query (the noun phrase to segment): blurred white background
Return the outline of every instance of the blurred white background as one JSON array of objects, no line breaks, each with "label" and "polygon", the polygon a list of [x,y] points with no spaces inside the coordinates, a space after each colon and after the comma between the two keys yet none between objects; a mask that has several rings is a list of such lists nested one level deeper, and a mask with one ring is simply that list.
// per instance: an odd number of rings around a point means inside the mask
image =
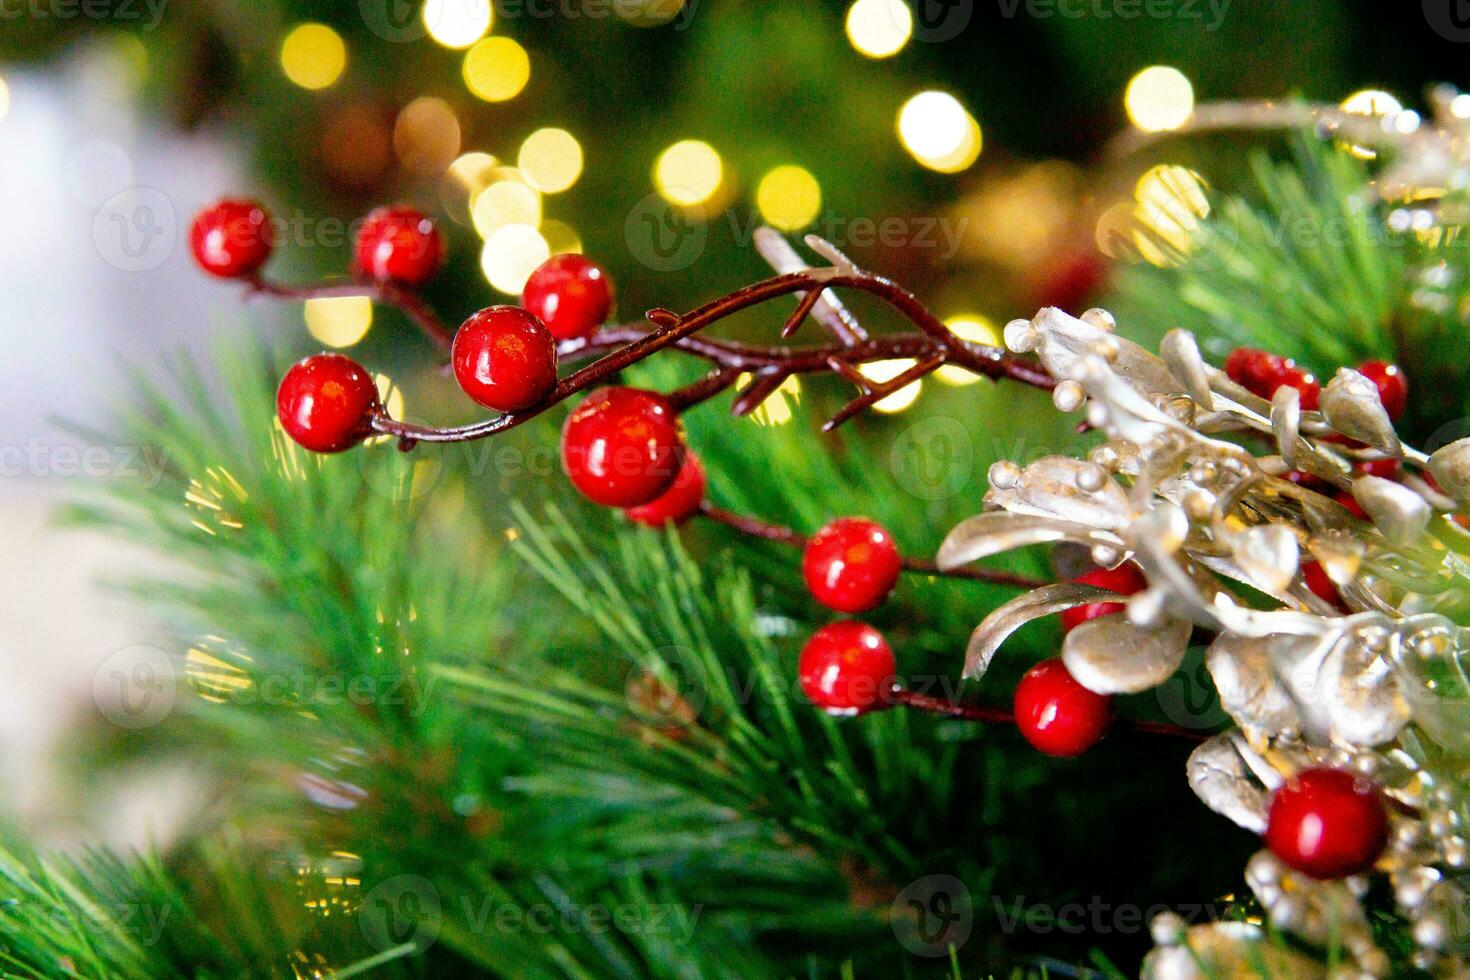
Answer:
[{"label": "blurred white background", "polygon": [[[65,728],[94,709],[92,693],[96,667],[115,651],[159,639],[146,621],[98,586],[98,579],[138,569],[151,559],[110,538],[54,527],[51,515],[77,479],[103,479],[84,442],[55,426],[57,417],[105,427],[121,396],[120,362],[152,365],[173,349],[201,350],[223,329],[263,329],[285,319],[279,308],[241,305],[238,288],[206,280],[187,259],[187,224],[196,208],[223,193],[241,191],[244,150],[210,134],[161,132],[141,115],[126,80],[139,74],[129,60],[142,56],[141,49],[94,40],[42,73],[6,73],[0,107],[0,154],[8,178],[0,183],[0,333],[5,339],[0,364],[0,620],[0,808],[44,843],[66,844],[85,827],[104,844],[166,839],[192,781],[188,774],[150,773],[103,803],[100,821],[60,793],[57,764]],[[122,466],[128,454],[109,449],[106,458]]]}]

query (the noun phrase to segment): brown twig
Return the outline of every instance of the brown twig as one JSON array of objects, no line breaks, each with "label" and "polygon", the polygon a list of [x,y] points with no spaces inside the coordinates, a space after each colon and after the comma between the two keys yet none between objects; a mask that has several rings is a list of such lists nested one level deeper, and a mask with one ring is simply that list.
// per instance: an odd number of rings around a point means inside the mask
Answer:
[{"label": "brown twig", "polygon": [[[964,720],[991,723],[1016,724],[1013,712],[1002,708],[963,704],[946,699],[895,687],[887,696],[891,704],[928,713]],[[1203,743],[1211,734],[1168,723],[1133,719],[1117,719],[1114,724],[1117,729],[1141,733],[1165,735]]]},{"label": "brown twig", "polygon": [[[905,571],[927,575],[986,582],[1026,589],[1037,588],[1050,583],[1044,581],[1001,570],[969,566],[942,571],[932,560],[904,556],[901,560]],[[705,501],[701,505],[700,514],[706,518],[728,526],[746,535],[803,549],[809,539],[789,528],[765,522],[757,518],[732,512]]]},{"label": "brown twig", "polygon": [[[665,309],[650,310],[646,317],[655,327],[602,354],[598,359],[561,379],[549,395],[534,407],[462,426],[439,429],[401,421],[381,413],[373,419],[374,430],[397,437],[405,450],[420,442],[451,443],[482,439],[525,423],[577,393],[605,382],[621,371],[665,348],[678,347],[727,369],[744,371],[757,366],[778,367],[790,373],[827,373],[839,362],[855,371],[855,365],[898,356],[911,357],[923,363],[927,372],[949,363],[994,379],[1010,378],[1049,390],[1055,383],[1037,363],[988,346],[961,340],[909,293],[886,278],[864,272],[817,269],[773,277],[746,287],[681,316]],[[812,348],[760,348],[707,340],[688,344],[699,331],[733,314],[781,296],[796,293],[818,293],[829,288],[852,288],[878,296],[920,328],[921,335],[898,335],[848,346],[842,344]],[[568,356],[583,356],[605,350],[606,341],[595,340],[563,347]],[[865,380],[857,400],[867,405],[881,397],[887,387]],[[827,427],[838,424],[853,413],[843,410]],[[813,301],[802,300],[797,313],[809,313]],[[920,376],[920,372],[906,372],[905,385]]]},{"label": "brown twig", "polygon": [[452,349],[453,333],[447,329],[434,311],[413,291],[393,284],[366,279],[292,286],[267,280],[259,276],[252,276],[245,280],[249,293],[285,299],[303,300],[362,296],[396,308],[412,321],[429,340],[447,354]]}]

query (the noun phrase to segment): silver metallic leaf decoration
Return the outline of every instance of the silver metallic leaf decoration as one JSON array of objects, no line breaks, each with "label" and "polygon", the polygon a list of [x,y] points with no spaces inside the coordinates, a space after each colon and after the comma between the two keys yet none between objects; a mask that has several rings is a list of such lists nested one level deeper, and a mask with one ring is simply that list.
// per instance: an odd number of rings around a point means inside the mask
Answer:
[{"label": "silver metallic leaf decoration", "polygon": [[1157,628],[1146,628],[1135,625],[1124,616],[1103,616],[1080,624],[1068,633],[1063,644],[1062,658],[1072,676],[1086,688],[1100,694],[1133,693],[1154,688],[1171,677],[1183,661],[1191,630],[1190,624],[1182,620],[1169,620]]},{"label": "silver metallic leaf decoration", "polygon": [[1389,417],[1382,404],[1377,386],[1372,380],[1351,368],[1340,368],[1330,382],[1322,389],[1319,401],[1321,411],[1334,428],[1346,435],[1395,456],[1400,453],[1400,443]]},{"label": "silver metallic leaf decoration", "polygon": [[1267,823],[1268,797],[1265,787],[1254,777],[1243,759],[1236,735],[1225,734],[1215,736],[1204,742],[1191,753],[1186,766],[1189,782],[1196,795],[1210,808],[1245,829],[1259,834],[1265,831]]},{"label": "silver metallic leaf decoration", "polygon": [[1116,593],[1081,583],[1064,582],[1035,589],[997,608],[973,632],[965,658],[964,677],[969,678],[983,674],[1000,646],[1013,632],[1032,620],[1090,603],[1117,599]]},{"label": "silver metallic leaf decoration", "polygon": [[[1470,644],[1458,622],[1470,621],[1470,552],[1429,533],[1435,513],[1470,504],[1470,438],[1427,456],[1401,444],[1371,379],[1340,369],[1320,394],[1321,412],[1303,411],[1297,391],[1282,388],[1267,403],[1204,362],[1192,336],[1171,330],[1157,357],[1114,332],[1111,318],[1096,310],[1080,318],[1046,309],[1006,326],[1005,339],[1014,350],[1035,352],[1067,393],[1060,404],[1077,408],[1085,391],[1087,419],[1104,439],[1082,459],[1051,455],[1025,466],[1004,460],[993,465],[985,512],[959,523],[944,540],[937,563],[947,569],[1035,543],[1064,543],[1109,566],[1128,559],[1142,569],[1149,587],[1125,599],[1069,582],[1039,588],[998,608],[976,629],[966,654],[966,675],[981,676],[1015,630],[1031,620],[1098,597],[1125,604],[1125,613],[1093,618],[1067,633],[1060,656],[1078,682],[1101,694],[1131,694],[1164,684],[1180,668],[1194,627],[1215,631],[1205,662],[1233,728],[1204,742],[1187,764],[1190,785],[1208,806],[1250,830],[1263,829],[1269,794],[1305,765],[1335,765],[1373,777],[1410,810],[1395,813],[1390,857],[1397,911],[1414,924],[1415,965],[1445,975],[1470,975],[1470,956],[1453,946],[1429,896],[1445,876],[1434,864],[1470,869],[1470,844],[1457,814],[1470,813]],[[1386,968],[1357,903],[1362,889],[1300,882],[1259,858],[1247,875],[1273,925],[1311,947],[1322,945],[1324,916],[1337,916],[1354,971],[1378,977]],[[1199,960],[1223,965],[1218,975],[1240,976],[1240,956],[1281,957],[1283,976],[1320,974],[1318,959],[1265,942],[1259,929],[1239,922],[1177,929],[1165,921],[1145,975],[1192,977]],[[1400,461],[1400,480],[1354,475],[1360,462],[1387,457]],[[1373,523],[1368,527],[1331,496],[1348,487]],[[1293,469],[1326,481],[1326,485],[1288,480]]]}]

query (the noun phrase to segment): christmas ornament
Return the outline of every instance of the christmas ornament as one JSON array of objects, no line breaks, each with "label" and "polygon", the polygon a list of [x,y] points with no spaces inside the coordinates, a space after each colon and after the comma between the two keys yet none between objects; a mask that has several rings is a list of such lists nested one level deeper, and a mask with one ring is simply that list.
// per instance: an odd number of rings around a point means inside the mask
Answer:
[{"label": "christmas ornament", "polygon": [[699,511],[706,489],[706,478],[702,463],[694,452],[686,450],[678,473],[669,488],[649,503],[625,509],[626,516],[636,523],[652,527],[661,527],[669,523],[680,524]]},{"label": "christmas ornament", "polygon": [[538,267],[527,280],[522,296],[522,305],[542,320],[557,340],[572,340],[591,336],[607,319],[612,307],[612,289],[609,279],[600,266],[578,254],[566,253],[554,256]]},{"label": "christmas ornament", "polygon": [[477,312],[465,321],[454,337],[451,360],[456,380],[468,396],[482,406],[502,412],[510,412],[526,408],[543,399],[557,382],[557,355],[553,336],[531,313],[514,306],[495,306]]},{"label": "christmas ornament", "polygon": [[798,667],[799,682],[803,692],[813,704],[830,714],[852,716],[885,706],[887,693],[894,686],[896,669],[894,653],[880,632],[867,624],[848,620],[828,624],[815,632],[802,649]]},{"label": "christmas ornament", "polygon": [[190,245],[193,256],[200,267],[212,275],[222,278],[238,278],[252,275],[262,267],[271,255],[274,247],[274,229],[269,215],[261,205],[251,200],[222,200],[199,212],[191,228]]},{"label": "christmas ornament", "polygon": [[608,387],[593,392],[569,415],[562,433],[562,457],[564,470],[578,490],[595,503],[624,508],[648,504],[665,492],[673,482],[683,458],[682,436],[676,412],[668,400],[654,392],[622,387]]},{"label": "christmas ornament", "polygon": [[358,231],[355,246],[356,267],[362,275],[370,279],[410,286],[420,286],[429,280],[438,270],[444,260],[444,245],[440,234],[427,216],[414,209],[402,206],[376,209],[368,215]]},{"label": "christmas ornament", "polygon": [[882,603],[896,584],[901,568],[901,558],[891,535],[880,525],[868,519],[848,517],[835,520],[821,529],[806,545],[803,556],[803,573],[809,590],[817,601],[836,611],[851,613],[866,611]]},{"label": "christmas ornament", "polygon": [[1060,659],[1050,659],[1037,664],[1023,676],[1014,692],[1014,713],[1018,729],[1030,744],[1045,754],[1058,757],[1073,757],[1081,754],[1101,740],[1108,730],[1112,717],[1112,697],[1092,692],[1077,682]]},{"label": "christmas ornament", "polygon": [[1368,870],[1382,853],[1387,843],[1388,823],[1381,791],[1363,776],[1339,769],[1316,767],[1299,772],[1276,791],[1271,801],[1265,838],[1269,849],[1287,866],[1318,879],[1340,878]]},{"label": "christmas ornament", "polygon": [[371,416],[381,408],[374,379],[360,364],[341,354],[324,353],[303,359],[288,370],[280,383],[276,400],[278,417],[286,433],[304,448],[317,452],[334,453],[351,448],[371,433]]}]

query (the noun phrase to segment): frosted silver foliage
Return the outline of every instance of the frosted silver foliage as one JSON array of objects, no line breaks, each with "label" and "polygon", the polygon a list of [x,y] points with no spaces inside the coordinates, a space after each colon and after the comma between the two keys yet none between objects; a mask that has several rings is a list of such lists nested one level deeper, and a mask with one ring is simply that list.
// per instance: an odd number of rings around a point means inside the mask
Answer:
[{"label": "frosted silver foliage", "polygon": [[[1060,656],[1079,683],[1100,694],[1136,694],[1169,682],[1181,665],[1195,627],[1214,632],[1205,663],[1233,728],[1209,738],[1190,758],[1187,779],[1205,805],[1249,830],[1264,831],[1271,792],[1305,765],[1338,765],[1369,775],[1406,806],[1393,814],[1394,842],[1379,864],[1384,873],[1470,865],[1460,818],[1449,818],[1470,770],[1470,680],[1464,622],[1470,621],[1470,536],[1452,520],[1456,507],[1470,503],[1470,440],[1450,444],[1430,458],[1401,442],[1368,377],[1343,369],[1321,391],[1320,411],[1304,410],[1295,390],[1280,389],[1270,403],[1245,391],[1205,361],[1193,336],[1170,331],[1157,355],[1114,332],[1112,318],[1097,310],[1078,318],[1049,307],[1005,327],[1006,343],[1017,352],[1033,352],[1067,391],[1066,406],[1086,405],[1087,420],[1105,439],[1082,459],[1051,455],[1028,464],[995,463],[983,512],[955,526],[939,550],[939,566],[952,568],[1034,544],[1071,542],[1108,566],[1131,560],[1143,571],[1149,587],[1125,599],[1125,613],[1090,619],[1067,633]],[[1298,881],[1257,860],[1252,885],[1275,926],[1312,946],[1325,944],[1324,916],[1344,925],[1351,963],[1363,975],[1383,975],[1387,958],[1374,946],[1352,888]],[[981,678],[1015,629],[1034,619],[1111,594],[1063,582],[1035,590],[998,608],[975,631],[965,656],[965,675]],[[1191,963],[1244,950],[1270,957],[1257,932],[1234,923],[1192,927],[1154,952],[1146,976],[1193,976]],[[1470,967],[1428,912],[1399,901],[1420,942],[1418,961],[1443,973]],[[1400,480],[1355,475],[1355,464],[1388,456],[1400,460]],[[1355,517],[1331,496],[1349,490],[1369,519]],[[1289,975],[1313,975],[1315,961],[1292,956]],[[1316,480],[1289,479],[1294,470]]]}]

